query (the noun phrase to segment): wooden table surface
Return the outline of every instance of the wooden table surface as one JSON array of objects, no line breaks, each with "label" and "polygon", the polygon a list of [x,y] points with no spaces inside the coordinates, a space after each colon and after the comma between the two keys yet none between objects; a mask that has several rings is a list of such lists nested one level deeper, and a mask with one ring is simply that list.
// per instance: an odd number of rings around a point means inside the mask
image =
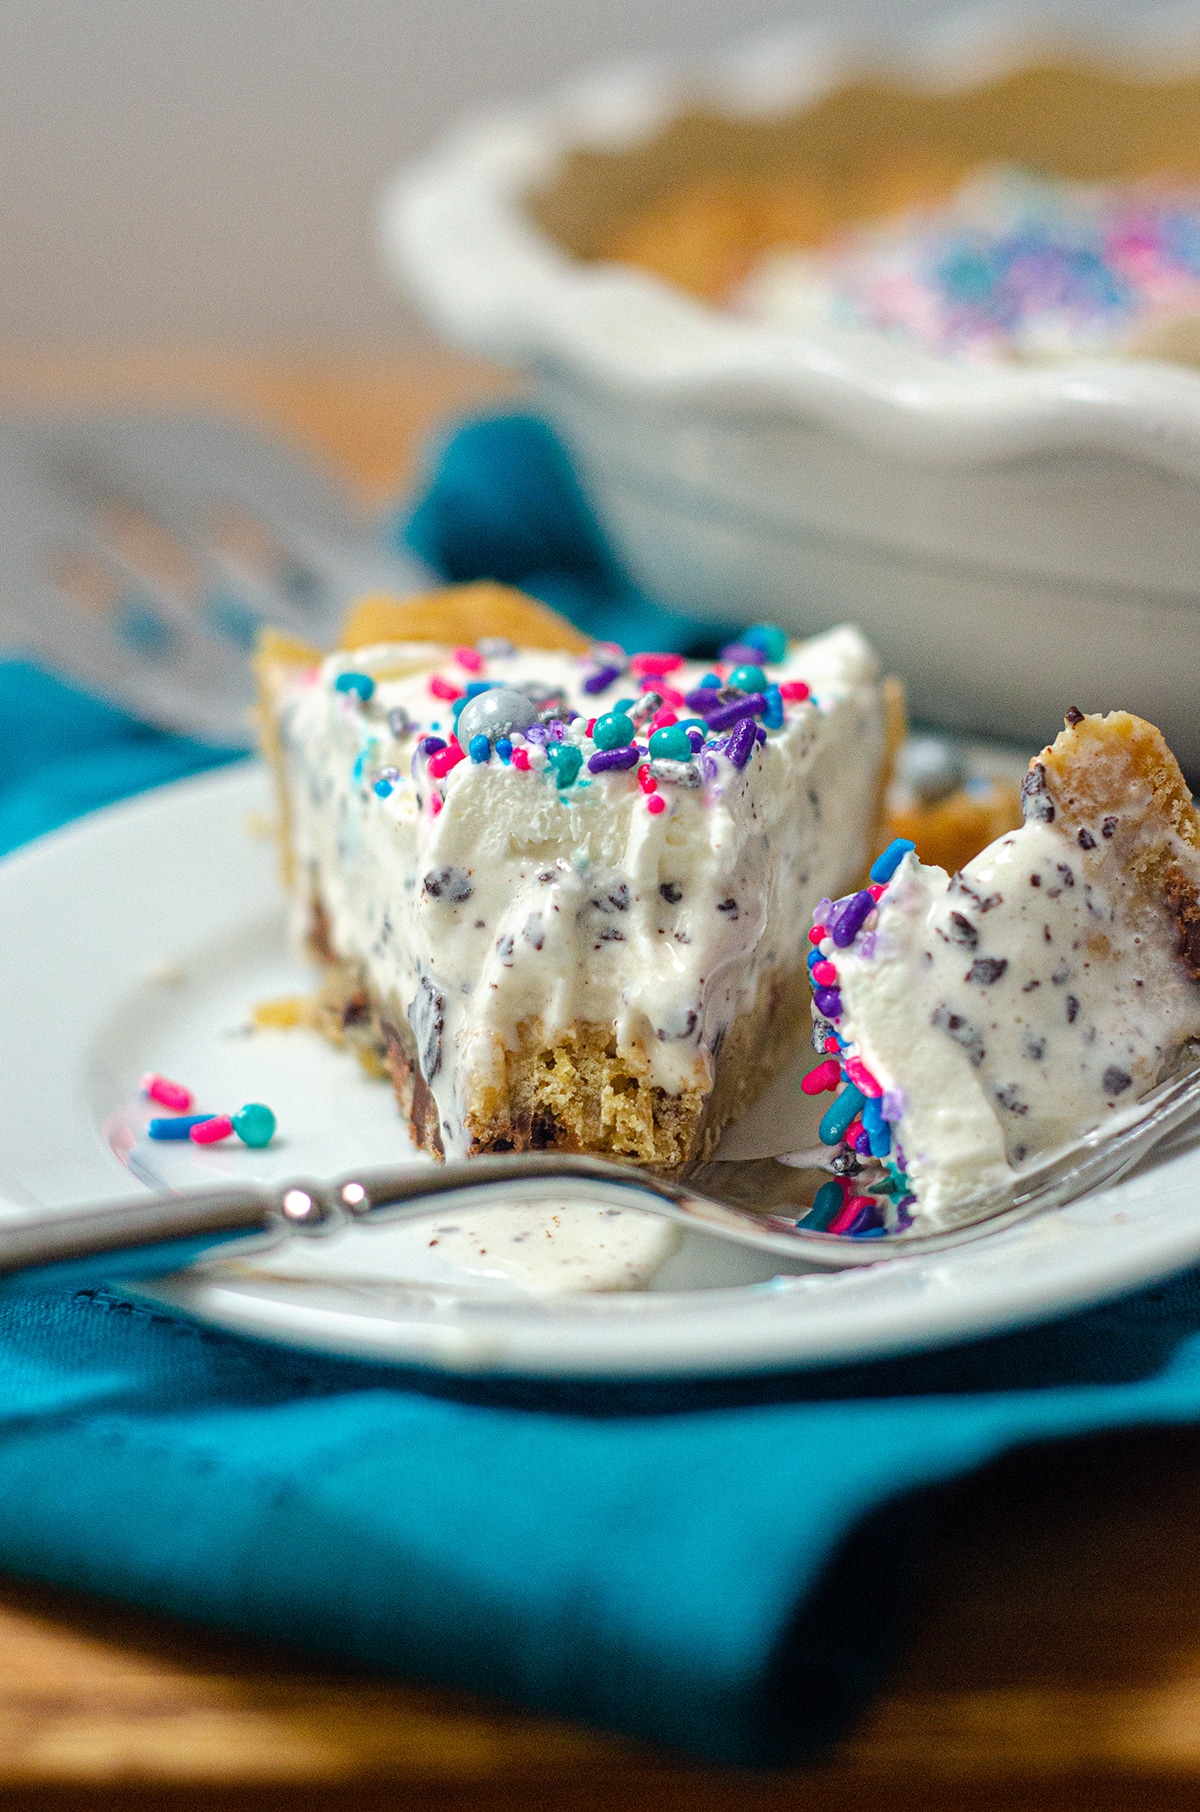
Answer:
[{"label": "wooden table surface", "polygon": [[[817,1768],[751,1775],[699,1767],[663,1753],[454,1693],[356,1674],[65,1593],[0,1578],[0,1812],[9,1807],[218,1808],[391,1807],[472,1812],[660,1812],[935,1812],[1101,1812],[1200,1806],[1200,1435],[1170,1430],[1031,1449],[940,1495],[932,1552],[909,1639],[883,1691],[855,1731]],[[500,374],[433,355],[384,363],[169,355],[152,358],[0,356],[0,406],[99,401],[215,405],[276,428],[323,455],[377,499],[413,470],[413,448],[431,419],[506,389]]]}]

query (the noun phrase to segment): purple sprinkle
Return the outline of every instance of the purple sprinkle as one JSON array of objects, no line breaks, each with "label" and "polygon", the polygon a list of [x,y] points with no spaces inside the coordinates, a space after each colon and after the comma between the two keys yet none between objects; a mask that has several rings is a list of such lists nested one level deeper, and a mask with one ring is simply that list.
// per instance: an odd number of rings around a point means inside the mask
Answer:
[{"label": "purple sprinkle", "polygon": [[897,1124],[903,1116],[905,1097],[902,1089],[889,1089],[884,1091],[880,1099],[880,1111],[883,1120],[890,1124]]},{"label": "purple sprinkle", "polygon": [[550,729],[543,723],[534,722],[527,727],[524,733],[529,742],[539,744],[544,747],[551,738]]},{"label": "purple sprinkle", "polygon": [[760,665],[762,661],[762,650],[746,644],[736,642],[721,649],[720,656],[721,660],[736,665]]},{"label": "purple sprinkle", "polygon": [[639,759],[639,752],[634,745],[607,750],[599,750],[591,756],[588,762],[589,772],[598,773],[612,770],[627,769],[635,765]]},{"label": "purple sprinkle", "polygon": [[894,1151],[894,1159],[898,1169],[902,1172],[906,1172],[908,1167],[904,1154],[903,1148],[897,1140]]},{"label": "purple sprinkle", "polygon": [[856,1136],[853,1143],[855,1152],[860,1156],[866,1156],[870,1155],[869,1135],[864,1127]]},{"label": "purple sprinkle", "polygon": [[756,741],[760,744],[766,743],[767,738],[767,733],[762,725],[757,725],[755,731]]},{"label": "purple sprinkle", "polygon": [[729,729],[744,720],[752,718],[767,708],[767,700],[762,693],[753,693],[703,712],[710,729],[720,731]]},{"label": "purple sprinkle", "polygon": [[755,727],[751,721],[745,720],[738,723],[729,739],[726,750],[727,757],[736,769],[744,769],[756,745]]},{"label": "purple sprinkle", "polygon": [[719,705],[721,693],[711,688],[699,688],[685,694],[685,703],[690,710],[701,716],[707,717],[708,713]]},{"label": "purple sprinkle", "polygon": [[909,1211],[910,1205],[915,1204],[916,1198],[912,1195],[908,1195],[900,1200],[897,1204],[897,1218],[896,1231],[904,1231],[912,1225],[913,1217]]},{"label": "purple sprinkle", "polygon": [[841,1017],[842,1007],[840,992],[835,988],[819,988],[814,991],[814,1003],[823,1018],[833,1021]]},{"label": "purple sprinkle", "polygon": [[447,744],[442,738],[432,735],[423,738],[418,745],[418,752],[423,755],[430,756],[446,748]]},{"label": "purple sprinkle", "polygon": [[876,935],[873,931],[863,935],[858,946],[858,955],[867,961],[874,958],[876,947]]},{"label": "purple sprinkle", "polygon": [[694,754],[698,754],[704,745],[704,734],[693,725],[686,732]]},{"label": "purple sprinkle", "polygon": [[878,1203],[871,1197],[858,1212],[850,1223],[842,1229],[844,1235],[853,1236],[875,1231],[884,1224]]},{"label": "purple sprinkle", "polygon": [[834,944],[839,947],[848,947],[853,941],[869,913],[875,908],[876,903],[870,891],[863,890],[838,903],[833,909],[827,922]]},{"label": "purple sprinkle", "polygon": [[828,926],[829,920],[829,915],[832,910],[833,902],[827,898],[823,898],[814,910],[813,917],[813,924]]},{"label": "purple sprinkle", "polygon": [[604,691],[619,678],[622,670],[617,666],[606,665],[589,675],[583,682],[582,690],[589,695],[596,695]]},{"label": "purple sprinkle", "polygon": [[703,779],[707,782],[713,782],[717,779],[719,771],[717,761],[712,754],[706,753],[701,755],[698,763]]},{"label": "purple sprinkle", "polygon": [[562,720],[555,720],[548,725],[550,735],[550,739],[560,742],[564,740],[566,727]]}]

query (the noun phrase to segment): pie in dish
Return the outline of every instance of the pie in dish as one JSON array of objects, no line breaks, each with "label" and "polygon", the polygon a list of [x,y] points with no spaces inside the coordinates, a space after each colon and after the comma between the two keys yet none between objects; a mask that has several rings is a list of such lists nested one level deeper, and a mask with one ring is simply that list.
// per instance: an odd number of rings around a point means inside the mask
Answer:
[{"label": "pie in dish", "polygon": [[325,658],[271,635],[258,654],[264,745],[279,780],[285,869],[298,927],[327,968],[326,1016],[385,1064],[416,1141],[435,1156],[545,1148],[608,1154],[666,1167],[711,1154],[723,1126],[760,1091],[807,1023],[806,936],[812,899],[854,884],[877,837],[889,750],[898,718],[871,651],[853,627],[790,646],[780,630],[762,626],[711,669],[673,654],[627,656],[612,645],[591,646],[541,605],[487,584],[402,604],[370,599],[354,613],[342,648]]},{"label": "pie in dish", "polygon": [[876,1234],[918,1222],[929,1231],[970,1218],[972,1197],[1011,1178],[1024,1164],[1081,1136],[1152,1089],[1200,1031],[1200,821],[1177,764],[1157,728],[1125,712],[1090,717],[1072,709],[1062,734],[1030,764],[1023,792],[1024,824],[995,841],[954,875],[919,862],[909,845],[894,843],[873,868],[871,888],[818,906],[811,935],[816,1045],[826,1059],[805,1083],[807,1092],[838,1091],[821,1124],[840,1182],[825,1185],[806,1224],[837,1233]]}]

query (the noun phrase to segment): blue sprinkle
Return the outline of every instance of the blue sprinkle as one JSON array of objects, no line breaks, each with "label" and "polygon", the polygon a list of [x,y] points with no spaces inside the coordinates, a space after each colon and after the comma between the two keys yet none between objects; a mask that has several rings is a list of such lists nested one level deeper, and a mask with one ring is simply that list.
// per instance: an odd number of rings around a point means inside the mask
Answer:
[{"label": "blue sprinkle", "polygon": [[826,960],[821,954],[818,948],[814,947],[810,950],[807,959],[807,964],[810,971],[820,962]]},{"label": "blue sprinkle", "polygon": [[718,690],[722,689],[724,683],[718,675],[710,672],[702,676],[697,689],[705,690],[710,689]]},{"label": "blue sprinkle", "polygon": [[158,1141],[186,1140],[192,1127],[212,1118],[212,1114],[194,1114],[151,1119],[147,1129],[149,1138]]},{"label": "blue sprinkle", "polygon": [[797,1221],[796,1226],[816,1231],[827,1231],[830,1224],[842,1207],[844,1196],[841,1185],[831,1181],[821,1186],[809,1211]]},{"label": "blue sprinkle", "polygon": [[832,1145],[839,1144],[847,1128],[861,1111],[866,1098],[859,1089],[852,1084],[847,1083],[846,1087],[835,1099],[822,1118],[818,1130],[818,1137],[823,1144]]},{"label": "blue sprinkle", "polygon": [[891,1127],[883,1117],[881,1097],[867,1100],[862,1111],[863,1126],[868,1140],[869,1155],[876,1158],[884,1158],[890,1155],[891,1147]]},{"label": "blue sprinkle", "polygon": [[506,737],[502,737],[497,740],[495,747],[495,752],[503,764],[507,765],[511,763],[513,746],[511,740]]},{"label": "blue sprinkle", "polygon": [[391,781],[384,778],[379,778],[374,785],[374,793],[381,799],[385,799],[390,796],[394,789]]},{"label": "blue sprinkle", "polygon": [[463,698],[463,703],[491,689],[496,689],[498,682],[487,680],[474,680],[467,684]]},{"label": "blue sprinkle", "polygon": [[914,841],[904,838],[897,838],[877,857],[870,870],[870,879],[877,884],[884,884],[890,881],[904,856],[915,849]]},{"label": "blue sprinkle", "polygon": [[487,734],[480,733],[470,739],[468,746],[468,753],[472,762],[480,765],[485,764],[490,760],[491,746]]},{"label": "blue sprinkle", "polygon": [[358,672],[347,672],[338,675],[334,683],[336,690],[341,693],[357,695],[362,704],[366,704],[372,697],[375,690],[375,682],[369,675]]},{"label": "blue sprinkle", "polygon": [[784,711],[782,698],[778,685],[768,685],[765,692],[767,704],[761,715],[762,724],[769,730],[776,730],[782,728],[784,723]]}]

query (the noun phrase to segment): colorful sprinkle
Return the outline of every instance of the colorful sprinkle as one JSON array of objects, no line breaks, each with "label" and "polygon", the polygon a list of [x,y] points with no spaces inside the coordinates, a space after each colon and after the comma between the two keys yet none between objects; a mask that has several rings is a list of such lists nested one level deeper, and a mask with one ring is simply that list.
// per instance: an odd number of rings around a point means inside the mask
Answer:
[{"label": "colorful sprinkle", "polygon": [[444,701],[452,701],[464,696],[464,689],[440,675],[434,675],[429,682],[429,689],[432,696]]},{"label": "colorful sprinkle", "polygon": [[660,795],[657,794],[647,799],[647,810],[653,815],[657,815],[667,810],[667,801]]},{"label": "colorful sprinkle", "polygon": [[827,959],[820,957],[818,952],[814,952],[818,959],[814,964],[810,958],[810,968],[813,979],[815,985],[822,988],[831,988],[836,987],[838,979],[838,973],[834,964]]},{"label": "colorful sprinkle", "polygon": [[594,696],[608,689],[621,675],[622,669],[616,666],[604,665],[584,679],[582,689],[587,695]]},{"label": "colorful sprinkle", "polygon": [[649,796],[657,792],[657,782],[647,766],[642,764],[637,770],[637,778],[642,791]]},{"label": "colorful sprinkle", "polygon": [[725,752],[729,760],[736,769],[741,770],[746,766],[757,743],[756,727],[751,720],[745,718],[737,723],[727,743]]},{"label": "colorful sprinkle", "polygon": [[803,681],[780,682],[778,688],[781,698],[786,702],[802,702],[810,698],[810,689],[807,683]]},{"label": "colorful sprinkle", "polygon": [[629,662],[629,669],[634,675],[660,678],[675,671],[684,664],[684,657],[677,653],[641,653],[633,656]]},{"label": "colorful sprinkle", "polygon": [[169,1118],[154,1118],[150,1120],[147,1130],[149,1138],[156,1141],[182,1141],[188,1139],[192,1128],[213,1118],[208,1114],[174,1116]]},{"label": "colorful sprinkle", "polygon": [[576,780],[581,768],[583,759],[582,751],[572,743],[558,742],[547,748],[547,762],[553,771],[557,786],[561,789],[571,786]]},{"label": "colorful sprinkle", "polygon": [[382,800],[388,798],[394,790],[394,785],[392,781],[382,776],[375,781],[373,788],[374,794]]},{"label": "colorful sprinkle", "polygon": [[881,1085],[860,1058],[848,1058],[845,1063],[845,1073],[848,1081],[858,1088],[863,1095],[870,1100],[878,1100],[883,1092]]},{"label": "colorful sprinkle", "polygon": [[639,752],[633,744],[620,747],[602,748],[590,757],[588,764],[589,772],[599,773],[633,767],[639,761]]},{"label": "colorful sprinkle", "polygon": [[192,1106],[193,1094],[188,1088],[157,1073],[148,1073],[141,1078],[140,1087],[143,1094],[161,1105],[184,1113]]},{"label": "colorful sprinkle", "polygon": [[513,767],[520,771],[528,771],[530,767],[529,755],[527,750],[522,747],[514,747],[511,758]]},{"label": "colorful sprinkle", "polygon": [[444,750],[447,746],[445,740],[437,736],[430,735],[422,738],[418,745],[417,753],[426,757],[430,757]]},{"label": "colorful sprinkle", "polygon": [[819,1013],[826,1019],[833,1020],[840,1018],[842,1010],[842,1003],[840,993],[836,988],[817,988],[814,993],[814,1002]]},{"label": "colorful sprinkle", "polygon": [[818,946],[828,934],[827,927],[823,924],[814,924],[808,934],[809,941],[815,946]]},{"label": "colorful sprinkle", "polygon": [[885,886],[891,880],[904,857],[915,850],[915,845],[910,839],[896,837],[876,859],[869,870],[872,882]]},{"label": "colorful sprinkle", "polygon": [[657,758],[691,762],[695,753],[687,731],[677,724],[671,723],[658,728],[651,734],[648,745],[650,754]]},{"label": "colorful sprinkle", "polygon": [[602,751],[614,751],[625,748],[634,741],[635,726],[631,718],[623,712],[616,711],[599,717],[594,724],[593,737],[598,749]]},{"label": "colorful sprinkle", "polygon": [[771,664],[777,664],[785,659],[787,651],[787,637],[785,631],[778,625],[762,624],[753,626],[744,633],[742,640],[744,645],[757,649],[765,660]]},{"label": "colorful sprinkle", "polygon": [[829,931],[835,945],[841,948],[848,947],[857,935],[869,913],[874,910],[875,902],[869,891],[861,891],[836,904],[829,918]]},{"label": "colorful sprinkle", "polygon": [[762,723],[768,730],[777,730],[783,727],[785,720],[784,707],[779,687],[775,685],[768,685],[765,690],[766,704],[762,714]]},{"label": "colorful sprinkle", "polygon": [[865,1099],[861,1092],[850,1083],[845,1088],[826,1112],[820,1123],[817,1135],[823,1144],[838,1145],[852,1121],[859,1115]]},{"label": "colorful sprinkle", "polygon": [[765,693],[768,685],[767,675],[758,664],[749,663],[736,666],[729,676],[728,685],[748,694]]},{"label": "colorful sprinkle", "polygon": [[835,1061],[830,1060],[818,1065],[803,1078],[800,1087],[806,1095],[813,1096],[825,1092],[832,1092],[837,1089],[840,1081],[840,1065]]},{"label": "colorful sprinkle", "polygon": [[468,647],[459,647],[454,649],[454,659],[466,671],[477,674],[482,672],[484,664],[483,656],[474,648]]},{"label": "colorful sprinkle", "polygon": [[464,751],[456,741],[451,741],[447,746],[430,757],[428,767],[430,775],[437,780],[443,778],[457,765],[466,758]]},{"label": "colorful sprinkle", "polygon": [[370,676],[360,672],[345,672],[338,675],[334,682],[335,688],[339,693],[356,695],[362,704],[368,703],[375,691],[375,680]]},{"label": "colorful sprinkle", "polygon": [[495,744],[495,751],[501,762],[507,765],[513,760],[513,745],[507,737],[500,737]]},{"label": "colorful sprinkle", "polygon": [[798,1227],[814,1231],[829,1231],[831,1222],[841,1211],[846,1193],[842,1185],[831,1180],[820,1187],[809,1211],[796,1222]]},{"label": "colorful sprinkle", "polygon": [[488,763],[491,755],[491,744],[486,734],[480,733],[471,737],[468,744],[468,753],[473,764],[482,765]]},{"label": "colorful sprinkle", "polygon": [[723,732],[742,722],[756,717],[766,706],[766,699],[762,692],[755,692],[741,698],[719,705],[704,714],[710,731]]},{"label": "colorful sprinkle", "polygon": [[190,1128],[188,1136],[193,1143],[204,1144],[219,1142],[232,1136],[234,1129],[232,1119],[226,1115],[218,1115],[200,1121]]},{"label": "colorful sprinkle", "polygon": [[241,1142],[251,1148],[260,1149],[269,1145],[276,1131],[276,1117],[269,1107],[261,1103],[250,1103],[243,1106],[231,1119],[232,1129]]}]

